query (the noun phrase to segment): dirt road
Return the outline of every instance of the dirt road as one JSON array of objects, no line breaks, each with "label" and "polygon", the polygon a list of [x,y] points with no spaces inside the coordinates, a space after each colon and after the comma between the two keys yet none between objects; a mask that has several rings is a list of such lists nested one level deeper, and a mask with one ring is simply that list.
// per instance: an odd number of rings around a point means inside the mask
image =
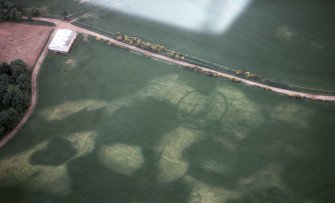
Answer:
[{"label": "dirt road", "polygon": [[[55,33],[56,30],[61,28],[74,30],[74,31],[98,37],[104,40],[107,40],[111,43],[118,46],[141,53],[147,56],[165,61],[186,67],[194,67],[195,65],[190,63],[170,58],[166,56],[155,53],[145,50],[139,48],[116,40],[106,36],[100,34],[71,24],[71,22],[63,21],[47,18],[35,18],[33,19],[44,21],[51,22],[55,24],[55,29],[50,38],[38,60],[34,68],[32,76],[32,99],[31,104],[26,114],[16,128],[4,137],[0,142],[0,148],[6,144],[9,140],[13,138],[16,133],[20,130],[31,116],[36,106],[38,94],[37,79],[41,66],[48,52],[47,46]],[[211,73],[214,73],[221,77],[243,83],[253,87],[257,87],[281,94],[297,98],[298,97],[312,100],[325,101],[335,101],[335,96],[312,94],[306,93],[283,89],[266,85],[256,82],[224,73],[209,69],[204,67],[198,66],[201,70]]]},{"label": "dirt road", "polygon": [[45,58],[48,53],[48,49],[47,46],[50,42],[56,31],[56,29],[55,29],[50,36],[37,61],[33,70],[31,83],[32,95],[30,107],[28,109],[25,115],[16,127],[9,133],[1,139],[0,144],[0,148],[2,148],[9,140],[13,138],[18,131],[22,128],[31,116],[33,113],[37,104],[38,94],[38,83],[37,81],[41,66]]},{"label": "dirt road", "polygon": [[[190,63],[170,58],[166,56],[155,53],[124,43],[111,38],[89,30],[73,25],[71,22],[61,21],[55,19],[43,18],[35,18],[39,20],[51,22],[56,24],[57,28],[64,28],[73,30],[82,33],[101,38],[101,39],[106,40],[115,45],[123,47],[127,49],[142,53],[143,54],[155,58],[176,64],[181,66],[190,67],[194,67],[195,65]],[[303,98],[312,100],[327,101],[335,101],[335,96],[314,94],[306,93],[295,91],[270,86],[243,78],[213,70],[204,67],[198,66],[201,70],[208,72],[214,73],[222,77],[230,80],[234,80],[251,86],[256,87],[281,94],[297,98]]]}]

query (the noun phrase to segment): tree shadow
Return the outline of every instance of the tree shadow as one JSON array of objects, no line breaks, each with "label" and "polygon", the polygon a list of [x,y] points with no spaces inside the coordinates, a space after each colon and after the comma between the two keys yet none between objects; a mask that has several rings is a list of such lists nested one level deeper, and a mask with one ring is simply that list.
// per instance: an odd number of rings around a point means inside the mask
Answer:
[{"label": "tree shadow", "polygon": [[[89,111],[85,109],[75,113],[61,120],[53,121],[48,121],[41,117],[36,115],[33,118],[12,141],[5,145],[0,156],[1,159],[8,157],[13,156],[29,149],[47,140],[52,139],[58,137],[65,137],[69,135],[74,133],[92,130],[96,127],[96,123],[91,121],[98,121],[101,117],[104,111],[104,107],[96,110],[91,110]],[[60,128],[62,128],[62,134],[58,133]],[[27,135],[32,138],[28,139],[27,140]],[[38,131],[35,130],[38,129]]]},{"label": "tree shadow", "polygon": [[56,137],[49,142],[45,148],[37,151],[31,155],[30,159],[30,163],[33,165],[41,165],[54,166],[58,166],[64,163],[76,155],[77,151],[76,150],[72,145],[71,142],[63,138],[57,137]]},{"label": "tree shadow", "polygon": [[168,102],[156,99],[156,98],[149,97],[147,98],[134,100],[131,104],[116,111],[111,118],[107,118],[102,124],[101,130],[97,139],[97,143],[101,144],[116,143],[122,143],[141,146],[145,148],[152,148],[156,142],[160,140],[161,135],[175,128],[179,125],[178,120],[177,110],[176,106]]},{"label": "tree shadow", "polygon": [[72,193],[67,197],[65,202],[120,202],[125,203],[129,202],[150,203],[163,202],[161,203],[180,202],[187,202],[189,196],[190,190],[186,184],[182,181],[178,180],[169,184],[157,184],[157,178],[156,157],[152,155],[154,153],[149,151],[144,152],[145,166],[132,175],[125,175],[117,173],[101,165],[97,159],[96,151],[87,155],[76,159],[70,162],[67,166],[70,177],[72,181]]},{"label": "tree shadow", "polygon": [[3,186],[5,187],[0,187],[0,192],[1,202],[4,203],[16,203],[24,201],[26,203],[36,203],[55,202],[62,202],[64,201],[60,198],[46,193],[32,191],[25,188],[21,188],[21,186]]}]

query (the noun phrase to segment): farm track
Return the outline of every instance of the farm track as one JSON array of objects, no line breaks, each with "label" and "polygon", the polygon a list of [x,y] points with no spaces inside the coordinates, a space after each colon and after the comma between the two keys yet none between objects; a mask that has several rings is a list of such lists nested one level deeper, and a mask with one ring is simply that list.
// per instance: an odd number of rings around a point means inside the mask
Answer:
[{"label": "farm track", "polygon": [[0,144],[0,149],[10,140],[14,137],[17,132],[22,128],[31,116],[33,113],[37,104],[38,92],[38,85],[37,80],[40,70],[42,64],[44,60],[48,53],[48,46],[47,46],[50,42],[56,31],[56,29],[54,29],[54,30],[49,37],[49,38],[42,51],[35,65],[32,73],[31,86],[31,95],[32,93],[31,103],[27,111],[24,116],[16,127],[9,133],[1,139]]},{"label": "farm track", "polygon": [[[156,53],[139,48],[116,40],[112,38],[106,36],[71,24],[71,22],[62,21],[54,19],[46,18],[36,18],[36,20],[46,21],[51,22],[55,24],[57,28],[64,28],[73,30],[82,33],[97,37],[103,40],[107,40],[112,44],[126,49],[142,53],[143,55],[151,57],[172,63],[182,66],[191,68],[196,65],[190,63],[178,60]],[[293,97],[313,100],[322,101],[335,101],[335,96],[327,95],[305,93],[296,91],[288,90],[276,87],[274,87],[246,79],[235,76],[199,66],[196,67],[200,68],[203,72],[213,73],[223,78],[246,84],[253,87],[257,87],[266,90]]]},{"label": "farm track", "polygon": [[[75,31],[81,33],[87,34],[107,41],[116,46],[126,49],[142,53],[143,55],[165,61],[185,67],[192,68],[196,66],[190,63],[178,60],[162,55],[133,46],[116,40],[112,38],[106,36],[71,24],[74,20],[68,22],[55,19],[39,17],[38,18],[34,18],[34,20],[47,21],[55,24],[55,29],[51,35],[40,56],[34,68],[32,76],[32,97],[31,104],[28,110],[25,115],[15,129],[14,129],[8,134],[0,141],[0,148],[2,148],[8,141],[14,137],[17,132],[21,129],[31,116],[36,106],[38,94],[37,79],[41,66],[48,52],[47,46],[51,40],[57,29],[70,29]],[[266,85],[246,79],[235,76],[199,66],[197,66],[198,69],[208,73],[214,74],[219,77],[228,79],[237,82],[243,83],[250,86],[260,88],[265,90],[270,91],[284,95],[294,98],[307,99],[315,101],[326,101],[335,102],[335,96],[318,94],[314,94],[306,93],[279,88]]]}]

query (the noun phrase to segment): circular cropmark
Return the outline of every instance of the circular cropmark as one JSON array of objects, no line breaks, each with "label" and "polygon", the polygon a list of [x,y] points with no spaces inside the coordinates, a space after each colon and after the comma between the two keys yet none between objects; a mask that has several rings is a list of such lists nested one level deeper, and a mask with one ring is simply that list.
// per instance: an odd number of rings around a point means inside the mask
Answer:
[{"label": "circular cropmark", "polygon": [[186,125],[190,125],[193,127],[198,126],[196,127],[201,127],[206,126],[207,123],[211,123],[221,120],[226,112],[227,108],[227,104],[225,96],[221,93],[217,91],[212,91],[205,95],[198,91],[191,91],[183,96],[178,103],[178,118],[183,121]]}]

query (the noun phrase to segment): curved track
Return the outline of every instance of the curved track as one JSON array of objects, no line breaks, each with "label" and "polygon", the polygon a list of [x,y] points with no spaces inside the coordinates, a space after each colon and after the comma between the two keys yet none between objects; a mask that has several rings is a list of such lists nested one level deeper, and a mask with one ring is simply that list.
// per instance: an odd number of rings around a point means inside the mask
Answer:
[{"label": "curved track", "polygon": [[38,92],[38,85],[37,80],[40,70],[42,64],[48,52],[47,46],[50,42],[55,33],[56,29],[55,29],[50,36],[48,41],[43,49],[43,50],[36,63],[33,70],[31,82],[31,95],[32,93],[31,103],[25,115],[14,129],[3,138],[1,139],[0,144],[0,148],[2,148],[9,140],[13,138],[18,131],[22,128],[31,116],[33,113],[37,104]]},{"label": "curved track", "polygon": [[[32,97],[31,104],[28,110],[25,115],[15,129],[14,129],[8,134],[0,141],[0,148],[6,144],[9,140],[13,138],[16,133],[21,129],[31,116],[36,106],[38,94],[37,79],[41,66],[48,52],[47,46],[55,33],[56,29],[63,28],[70,29],[75,31],[97,37],[108,41],[112,44],[126,49],[134,51],[139,52],[147,56],[165,61],[176,64],[182,66],[191,68],[196,65],[190,63],[170,58],[166,56],[151,52],[116,40],[111,38],[89,30],[71,24],[74,20],[69,22],[48,18],[34,18],[34,20],[46,21],[56,24],[55,29],[50,38],[48,42],[44,48],[36,64],[32,76]],[[200,69],[208,73],[213,73],[220,77],[239,82],[249,85],[253,87],[256,87],[281,94],[296,98],[301,98],[320,101],[335,101],[335,96],[326,95],[312,94],[289,90],[284,89],[270,86],[249,80],[206,68],[205,67],[197,66]]]},{"label": "curved track", "polygon": [[[50,22],[55,23],[57,28],[65,28],[73,30],[82,33],[90,35],[101,38],[101,39],[109,41],[110,43],[123,48],[134,51],[139,52],[147,56],[158,59],[173,63],[181,66],[188,67],[194,67],[195,65],[190,63],[170,58],[166,56],[151,52],[116,40],[111,38],[89,30],[70,24],[74,21],[69,22],[46,18],[35,18],[38,20],[46,21]],[[314,94],[306,93],[284,89],[267,85],[232,75],[213,70],[204,67],[196,66],[200,69],[206,72],[213,73],[220,77],[239,82],[255,87],[261,88],[266,90],[293,97],[299,98],[303,98],[312,100],[327,101],[335,101],[335,96]]]}]

